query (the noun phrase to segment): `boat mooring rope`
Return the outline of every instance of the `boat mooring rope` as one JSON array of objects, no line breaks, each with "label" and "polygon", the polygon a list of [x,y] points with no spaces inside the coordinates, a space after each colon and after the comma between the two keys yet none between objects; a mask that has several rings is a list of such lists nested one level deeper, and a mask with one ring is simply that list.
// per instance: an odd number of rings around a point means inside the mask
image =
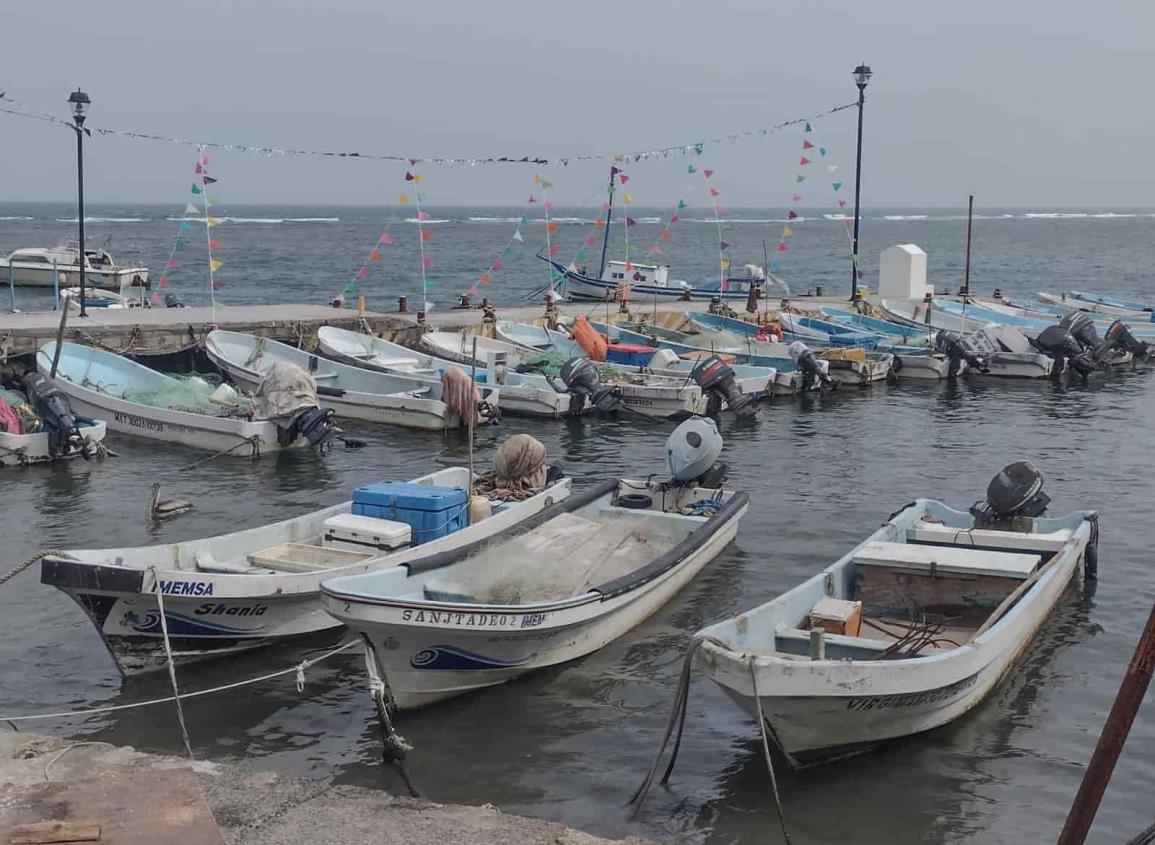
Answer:
[{"label": "boat mooring rope", "polygon": [[190,463],[175,470],[175,472],[184,472],[228,454],[247,445],[251,447],[250,457],[255,460],[260,457],[260,436],[255,434],[245,438],[233,446],[219,451],[207,456],[197,459]]},{"label": "boat mooring rope", "polygon": [[[730,644],[711,636],[700,636],[692,638],[687,649],[674,699],[674,703],[659,750],[644,780],[628,801],[634,808],[630,817],[636,817],[652,785],[660,762],[673,735],[674,743],[669,760],[660,782],[665,785],[671,777],[680,747],[684,726],[694,656],[703,643],[708,642],[729,650],[733,649]],[[764,756],[770,776],[772,792],[781,829],[787,845],[792,842],[787,829],[770,750],[767,722],[763,714],[755,673],[755,664],[753,656],[747,656],[750,670]]]},{"label": "boat mooring rope", "polygon": [[[350,641],[315,658],[304,660],[288,668],[244,680],[202,690],[182,694],[178,697],[182,700],[214,694],[270,680],[290,674],[296,674],[298,693],[303,691],[305,670],[337,654],[345,651],[359,644],[358,639]],[[70,711],[10,716],[0,715],[0,722],[16,722],[88,716],[168,703],[177,700],[173,695],[126,704],[114,705]]]},{"label": "boat mooring rope", "polygon": [[163,591],[160,587],[159,577],[154,566],[149,568],[153,575],[164,646],[166,656],[168,672],[173,690],[176,710],[184,744],[190,760],[195,760],[192,750],[186,725],[175,670],[167,624],[167,620],[164,606]]},{"label": "boat mooring rope", "polygon": [[28,559],[10,570],[0,577],[0,587],[4,584],[45,557],[50,556],[65,555],[65,552],[55,549],[46,549],[38,552]]},{"label": "boat mooring rope", "polygon": [[362,632],[361,638],[364,644],[364,659],[369,680],[370,692],[374,703],[383,740],[383,761],[396,769],[412,798],[421,798],[420,794],[415,788],[404,766],[404,760],[408,751],[414,747],[398,734],[389,715],[386,700],[386,686],[379,672],[374,648],[368,636]]}]

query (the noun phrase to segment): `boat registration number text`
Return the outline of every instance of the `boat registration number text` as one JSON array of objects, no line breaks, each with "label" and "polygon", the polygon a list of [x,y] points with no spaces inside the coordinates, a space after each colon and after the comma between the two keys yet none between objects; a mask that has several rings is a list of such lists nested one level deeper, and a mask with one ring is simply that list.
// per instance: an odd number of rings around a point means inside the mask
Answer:
[{"label": "boat registration number text", "polygon": [[402,621],[416,623],[449,625],[454,626],[511,629],[521,629],[537,627],[546,621],[548,614],[540,613],[513,614],[458,611],[441,611],[405,609],[402,613]]},{"label": "boat registration number text", "polygon": [[945,701],[974,686],[978,678],[976,674],[946,686],[935,689],[918,692],[884,696],[873,696],[850,699],[847,703],[847,709],[853,711],[885,710],[928,705]]},{"label": "boat registration number text", "polygon": [[147,419],[139,416],[117,412],[113,415],[116,422],[135,427],[159,432],[164,430],[164,425],[158,421]]}]

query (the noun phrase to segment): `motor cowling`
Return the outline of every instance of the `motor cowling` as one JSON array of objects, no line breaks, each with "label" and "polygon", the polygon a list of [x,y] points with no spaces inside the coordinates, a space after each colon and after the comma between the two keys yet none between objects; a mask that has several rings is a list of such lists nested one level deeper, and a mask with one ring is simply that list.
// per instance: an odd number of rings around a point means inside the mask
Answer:
[{"label": "motor cowling", "polygon": [[48,433],[50,455],[56,457],[78,452],[87,459],[89,455],[88,445],[80,431],[78,421],[72,409],[68,396],[47,376],[39,372],[31,371],[24,375],[22,383],[30,404],[43,421]]},{"label": "motor cowling", "polygon": [[1084,351],[1078,340],[1068,331],[1060,325],[1052,325],[1043,330],[1033,342],[1043,352],[1050,355],[1059,366],[1055,369],[1056,374],[1060,373],[1063,366],[1068,365],[1082,376],[1086,376],[1097,367],[1090,354]]},{"label": "motor cowling", "polygon": [[753,417],[757,412],[757,404],[754,397],[742,393],[736,382],[734,371],[728,364],[716,355],[711,355],[698,363],[691,372],[692,379],[708,397],[707,414],[712,415],[717,413],[723,404],[740,417],[746,418]]},{"label": "motor cowling", "polygon": [[694,417],[683,421],[671,434],[666,441],[667,465],[673,483],[690,486],[719,487],[724,483],[728,468],[726,464],[718,462],[724,443],[715,422],[706,417]]},{"label": "motor cowling", "polygon": [[176,293],[171,292],[166,294],[165,299],[165,308],[182,308],[186,307],[183,302]]},{"label": "motor cowling", "polygon": [[837,386],[829,377],[823,364],[812,351],[801,341],[792,341],[788,347],[788,352],[798,370],[802,373],[802,391],[808,391],[817,379],[821,387],[829,387],[834,390]]},{"label": "motor cowling", "polygon": [[1098,349],[1102,342],[1096,329],[1094,320],[1085,312],[1076,311],[1065,314],[1059,321],[1057,325],[1072,335],[1085,351],[1094,351]]},{"label": "motor cowling", "polygon": [[957,333],[949,331],[939,331],[936,335],[934,341],[934,348],[936,352],[946,355],[950,362],[948,377],[957,377],[963,363],[983,373],[990,372],[985,358],[967,343],[965,337]]},{"label": "motor cowling", "polygon": [[1129,352],[1136,358],[1145,359],[1150,356],[1150,348],[1147,343],[1136,338],[1123,321],[1118,319],[1111,323],[1105,333],[1105,342],[1110,348],[1119,349]]},{"label": "motor cowling", "polygon": [[1031,461],[1019,461],[1007,465],[992,480],[988,486],[985,500],[974,504],[969,511],[975,518],[975,528],[1031,532],[1032,520],[1043,515],[1050,502],[1049,496],[1042,491],[1044,478],[1040,470]]},{"label": "motor cowling", "polygon": [[311,447],[324,446],[342,433],[333,421],[334,411],[331,409],[314,406],[303,408],[293,415],[287,426],[278,425],[278,440],[281,446],[288,446],[301,437],[305,437]]},{"label": "motor cowling", "polygon": [[578,414],[583,410],[588,400],[600,413],[607,414],[618,410],[621,405],[622,390],[619,386],[602,385],[595,365],[588,358],[577,357],[567,360],[561,367],[559,377],[571,395],[570,414]]}]

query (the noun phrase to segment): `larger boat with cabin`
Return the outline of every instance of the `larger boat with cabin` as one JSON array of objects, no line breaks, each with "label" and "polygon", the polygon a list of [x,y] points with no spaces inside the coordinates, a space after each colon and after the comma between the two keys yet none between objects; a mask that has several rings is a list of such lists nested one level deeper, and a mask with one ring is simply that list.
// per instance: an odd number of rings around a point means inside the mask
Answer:
[{"label": "larger boat with cabin", "polygon": [[[79,248],[77,243],[69,242],[49,248],[32,247],[16,249],[0,261],[0,283],[11,281],[13,285],[44,287],[78,285],[80,281]],[[107,250],[102,248],[85,248],[85,284],[93,287],[116,289],[132,286],[148,286],[149,269],[144,267],[118,265]]]}]

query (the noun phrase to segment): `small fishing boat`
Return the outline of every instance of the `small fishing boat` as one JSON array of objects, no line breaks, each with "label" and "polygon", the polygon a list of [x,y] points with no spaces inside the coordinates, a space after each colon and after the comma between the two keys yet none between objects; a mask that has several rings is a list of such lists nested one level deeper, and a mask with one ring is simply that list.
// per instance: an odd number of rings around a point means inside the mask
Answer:
[{"label": "small fishing boat", "polygon": [[[55,285],[78,284],[80,267],[78,259],[79,247],[75,241],[48,248],[19,248],[0,260],[0,282],[6,283],[10,280],[17,286],[55,287]],[[85,248],[85,286],[118,289],[129,286],[147,286],[149,271],[146,267],[118,266],[106,249]]]},{"label": "small fishing boat", "polygon": [[[462,411],[468,409],[452,407],[446,401],[445,382],[373,371],[326,360],[316,355],[267,338],[215,329],[206,338],[206,352],[209,358],[236,383],[247,389],[253,389],[261,383],[268,368],[276,362],[286,362],[305,369],[317,383],[317,394],[342,417],[430,430],[454,428],[464,425]],[[487,413],[497,408],[500,393],[494,387],[480,387],[480,403],[466,402],[476,407],[475,413]]]},{"label": "small fishing boat", "polygon": [[[89,617],[123,675],[136,675],[165,667],[164,635],[161,624],[161,601],[175,663],[184,663],[217,657],[340,628],[340,624],[321,610],[317,592],[324,577],[409,566],[510,529],[569,496],[570,479],[554,481],[522,501],[495,501],[490,516],[465,526],[469,469],[456,467],[440,470],[401,485],[382,482],[355,490],[354,500],[257,528],[172,544],[114,549],[70,550],[43,558],[40,579],[74,599]],[[392,488],[396,505],[385,519],[357,507],[356,501]]]},{"label": "small fishing boat", "polygon": [[504,353],[512,358],[523,351],[522,347],[481,335],[456,332],[436,331],[422,334],[419,344],[422,349],[437,357],[464,364],[470,364],[473,359],[473,349],[476,342],[478,364],[483,366],[489,352]]},{"label": "small fishing boat", "polygon": [[876,333],[857,330],[838,323],[794,313],[783,311],[778,313],[778,320],[784,332],[792,333],[798,339],[808,342],[816,342],[826,346],[837,347],[858,347],[868,351],[875,351],[878,347],[881,337]]},{"label": "small fishing boat", "polygon": [[[99,288],[89,288],[85,290],[84,303],[86,309],[99,308],[115,310],[132,308],[147,307],[147,301],[143,297]],[[79,313],[81,300],[79,287],[71,287],[60,290],[59,299],[61,304],[69,309],[70,313]]]},{"label": "small fishing boat", "polygon": [[1077,298],[1068,294],[1056,295],[1044,292],[1037,292],[1036,297],[1041,302],[1070,309],[1095,312],[1137,321],[1150,322],[1155,321],[1155,314],[1144,310],[1118,306]]},{"label": "small fishing boat", "polygon": [[59,388],[43,375],[34,372],[25,375],[22,381],[23,391],[0,388],[0,467],[20,466],[66,459],[81,456],[87,458],[102,454],[101,445],[107,430],[105,422],[76,416],[67,398]]},{"label": "small fishing boat", "polygon": [[925,328],[916,327],[830,306],[821,306],[819,311],[827,321],[837,323],[878,335],[883,338],[882,345],[929,346],[933,344],[933,337],[929,336]]},{"label": "small fishing boat", "polygon": [[670,278],[668,266],[612,260],[607,262],[599,276],[593,276],[587,271],[549,259],[552,268],[557,277],[564,280],[564,291],[570,298],[602,301],[616,299],[621,285],[628,283],[631,297],[638,299],[652,297],[663,299],[709,301],[714,299],[743,300],[747,299],[751,285],[763,286],[766,280],[753,277],[739,277],[694,284]]},{"label": "small fishing boat", "polygon": [[878,743],[930,730],[958,718],[981,702],[1033,643],[1081,563],[1093,579],[1097,560],[1098,516],[1089,510],[1054,518],[1043,516],[1048,498],[1041,493],[1042,477],[1027,461],[1007,467],[991,483],[986,501],[962,512],[935,500],[920,499],[894,513],[876,533],[825,569],[771,602],[699,631],[697,664],[744,710],[760,722],[762,733],[794,766],[804,766],[868,751]]},{"label": "small fishing boat", "polygon": [[879,305],[889,319],[902,324],[920,328],[925,332],[929,329],[950,331],[962,333],[978,331],[990,324],[992,320],[957,314],[939,307],[939,300],[934,300],[929,303],[923,300],[900,300],[882,299]]},{"label": "small fishing boat", "polygon": [[1094,293],[1075,291],[1067,291],[1067,297],[1082,301],[1107,306],[1114,308],[1150,314],[1155,310],[1151,305]]},{"label": "small fishing boat", "polygon": [[[336,361],[365,369],[429,379],[440,380],[446,369],[471,366],[425,354],[373,336],[332,326],[323,326],[318,331],[318,347],[322,353]],[[492,378],[488,361],[479,362],[475,380],[482,384],[490,384],[500,389],[501,412],[540,417],[556,418],[565,414],[569,406],[570,398],[539,377],[521,374],[513,368],[506,353],[497,353],[500,357],[494,361]]]},{"label": "small fishing boat", "polygon": [[[292,424],[283,427],[270,419],[258,419],[252,401],[225,386],[215,386],[200,377],[177,378],[155,371],[126,357],[84,345],[64,341],[54,382],[68,397],[78,416],[104,420],[111,431],[205,450],[220,451],[232,450],[232,454],[254,457],[262,453],[289,448],[304,448],[311,445],[306,437],[295,435],[285,443]],[[35,357],[39,372],[50,375],[56,344],[54,340],[42,346]]]},{"label": "small fishing boat", "polygon": [[515,532],[465,546],[415,565],[323,581],[321,599],[326,610],[363,637],[395,707],[408,710],[511,680],[526,673],[583,657],[625,634],[665,605],[730,543],[749,504],[746,493],[726,491],[714,462],[721,452],[721,439],[711,420],[686,420],[668,439],[672,482],[610,480],[578,493],[522,524]]}]

